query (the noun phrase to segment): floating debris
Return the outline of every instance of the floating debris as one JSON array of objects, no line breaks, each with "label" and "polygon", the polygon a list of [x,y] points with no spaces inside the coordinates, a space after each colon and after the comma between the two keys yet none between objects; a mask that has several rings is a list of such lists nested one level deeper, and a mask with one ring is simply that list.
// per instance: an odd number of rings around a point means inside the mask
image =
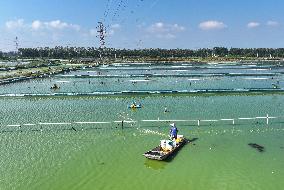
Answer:
[{"label": "floating debris", "polygon": [[264,147],[255,143],[249,143],[248,145],[252,147],[253,148],[257,149],[259,152],[263,152],[264,151]]}]

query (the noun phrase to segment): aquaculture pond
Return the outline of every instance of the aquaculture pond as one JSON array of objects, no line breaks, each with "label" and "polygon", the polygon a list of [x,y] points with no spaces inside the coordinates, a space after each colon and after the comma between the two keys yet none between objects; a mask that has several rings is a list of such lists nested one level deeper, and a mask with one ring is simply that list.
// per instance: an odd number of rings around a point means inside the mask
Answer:
[{"label": "aquaculture pond", "polygon": [[[269,63],[259,64],[250,63],[220,64],[216,65],[208,64],[197,65],[193,63],[167,64],[137,64],[116,64],[85,69],[51,77],[9,84],[0,86],[1,125],[0,132],[1,150],[0,171],[0,189],[148,189],[228,189],[232,190],[245,189],[281,189],[284,185],[283,179],[284,175],[284,124],[283,67],[282,63]],[[176,155],[165,161],[148,160],[142,154],[159,144],[160,140],[168,138],[169,122],[175,122],[181,134],[193,141],[184,146]],[[139,109],[129,109],[128,106],[134,101],[141,103],[143,107]],[[49,89],[54,84],[58,85],[60,89]],[[212,88],[216,92],[209,92]],[[122,127],[121,120],[125,121]],[[164,112],[166,107],[169,112]]]}]

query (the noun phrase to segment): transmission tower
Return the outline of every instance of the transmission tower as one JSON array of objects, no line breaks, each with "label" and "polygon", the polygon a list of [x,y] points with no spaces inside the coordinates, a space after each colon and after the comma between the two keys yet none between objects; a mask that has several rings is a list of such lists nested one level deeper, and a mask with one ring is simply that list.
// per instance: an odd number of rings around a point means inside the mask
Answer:
[{"label": "transmission tower", "polygon": [[14,41],[16,50],[16,53],[18,53],[19,45],[19,41],[17,36],[16,36]]},{"label": "transmission tower", "polygon": [[102,22],[98,22],[98,26],[96,27],[97,29],[98,34],[97,37],[99,38],[100,44],[100,48],[104,48],[105,46],[105,40],[106,32],[106,28]]}]

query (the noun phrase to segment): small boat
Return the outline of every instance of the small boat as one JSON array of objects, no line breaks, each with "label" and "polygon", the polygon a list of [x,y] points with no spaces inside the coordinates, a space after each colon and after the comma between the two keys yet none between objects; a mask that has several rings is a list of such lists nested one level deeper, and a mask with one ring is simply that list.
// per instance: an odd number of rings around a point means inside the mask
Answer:
[{"label": "small boat", "polygon": [[131,104],[131,105],[127,107],[129,108],[135,109],[138,108],[142,108],[142,105],[140,104]]},{"label": "small boat", "polygon": [[281,88],[277,85],[273,83],[272,86],[274,89],[278,89]]},{"label": "small boat", "polygon": [[146,158],[156,160],[164,160],[168,158],[170,156],[175,154],[179,149],[185,145],[188,141],[187,139],[182,137],[176,144],[171,150],[166,150],[161,147],[161,145],[158,146],[147,152],[143,154]]}]

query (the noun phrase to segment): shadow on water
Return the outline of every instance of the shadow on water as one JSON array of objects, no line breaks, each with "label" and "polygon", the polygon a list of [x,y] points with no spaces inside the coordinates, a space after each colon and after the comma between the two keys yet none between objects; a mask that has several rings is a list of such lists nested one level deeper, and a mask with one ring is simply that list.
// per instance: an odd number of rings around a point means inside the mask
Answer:
[{"label": "shadow on water", "polygon": [[187,143],[192,143],[196,141],[197,139],[198,141],[198,138],[194,138],[192,139],[188,139]]},{"label": "shadow on water", "polygon": [[[183,147],[181,147],[181,148],[174,152],[174,153],[164,160],[166,162],[172,162],[178,153]],[[186,144],[185,142],[184,146],[190,143],[193,143],[193,145],[196,145],[192,142],[196,142],[194,141],[198,140],[198,138],[195,138],[191,139],[187,139]]]}]

